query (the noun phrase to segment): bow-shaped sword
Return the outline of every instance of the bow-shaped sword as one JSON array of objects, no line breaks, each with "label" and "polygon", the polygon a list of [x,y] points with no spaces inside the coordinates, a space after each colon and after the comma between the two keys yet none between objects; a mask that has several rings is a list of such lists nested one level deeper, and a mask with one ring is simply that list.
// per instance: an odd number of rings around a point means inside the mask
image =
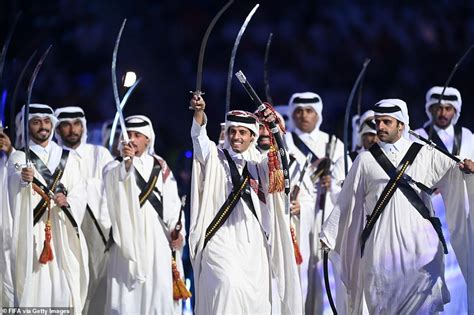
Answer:
[{"label": "bow-shaped sword", "polygon": [[268,66],[269,54],[272,41],[273,33],[270,33],[267,41],[264,59],[264,74],[263,72],[264,83],[266,98],[267,102],[273,105],[273,101],[271,97],[270,91],[270,87],[268,73]]},{"label": "bow-shaped sword", "polygon": [[35,81],[43,63],[49,52],[52,47],[51,44],[43,54],[37,64],[34,70],[29,83],[27,93],[27,100],[24,108],[23,119],[23,125],[24,149],[26,164],[27,165],[31,164],[30,154],[29,147],[29,109],[31,102],[32,91]]},{"label": "bow-shaped sword", "polygon": [[[198,61],[198,65],[196,79],[196,86],[194,91],[189,91],[194,95],[199,97],[205,93],[201,90],[202,86],[202,78],[203,66],[205,51],[208,39],[212,30],[214,26],[221,16],[233,2],[235,0],[229,0],[219,11],[216,15],[212,20],[207,29],[202,40],[199,55]],[[189,109],[193,109],[190,106]]]},{"label": "bow-shaped sword", "polygon": [[[130,141],[126,128],[125,120],[124,119],[118,89],[116,71],[116,64],[119,46],[121,38],[127,19],[124,19],[120,29],[116,40],[112,58],[111,70],[112,78],[112,83],[116,107],[118,118],[121,128],[124,144],[128,144]],[[125,162],[131,158],[127,156],[123,158]]]},{"label": "bow-shaped sword", "polygon": [[230,109],[231,89],[233,70],[234,64],[237,51],[241,39],[249,23],[260,4],[256,4],[247,16],[239,31],[234,43],[229,64],[226,89],[226,95],[225,108],[224,117]]},{"label": "bow-shaped sword", "polygon": [[364,62],[363,67],[360,72],[351,90],[351,92],[346,105],[344,120],[343,142],[344,148],[344,164],[345,176],[348,172],[348,159],[347,155],[348,151],[348,141],[349,135],[348,137],[349,129],[349,119],[351,107],[356,90],[364,75],[367,67],[371,60],[372,59],[366,59]]}]

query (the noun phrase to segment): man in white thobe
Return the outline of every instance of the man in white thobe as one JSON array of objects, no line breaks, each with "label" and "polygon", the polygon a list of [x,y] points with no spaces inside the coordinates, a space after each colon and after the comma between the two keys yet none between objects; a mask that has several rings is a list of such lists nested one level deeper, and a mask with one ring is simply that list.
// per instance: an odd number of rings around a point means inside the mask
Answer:
[{"label": "man in white thobe", "polygon": [[[331,175],[321,176],[315,180],[311,175],[316,173],[316,167],[310,165],[305,173],[298,198],[299,206],[292,211],[292,219],[295,224],[300,248],[303,259],[300,269],[301,286],[305,309],[306,314],[322,314],[324,308],[323,301],[324,293],[322,267],[322,260],[318,237],[321,230],[323,212],[320,208],[320,195],[323,188],[328,190],[324,212],[324,220],[329,213],[340,189],[336,183],[344,178],[342,165],[344,148],[342,142],[337,138],[332,159],[333,163],[330,167]],[[312,153],[311,164],[315,165],[326,157],[330,134],[319,130],[323,119],[323,104],[319,95],[311,92],[294,93],[289,100],[289,114],[293,127],[285,136],[289,154],[295,159],[290,168],[292,186],[296,185],[302,171],[308,153]],[[293,201],[294,208],[297,201]]]},{"label": "man in white thobe", "polygon": [[[191,105],[195,111],[191,133],[194,151],[191,198],[191,217],[189,243],[194,272],[196,299],[195,311],[199,314],[230,314],[234,313],[251,314],[261,313],[268,314],[272,311],[272,301],[270,285],[272,273],[276,278],[281,312],[287,314],[302,314],[302,304],[295,260],[288,225],[288,214],[283,213],[286,206],[283,193],[268,194],[268,169],[266,160],[261,160],[254,144],[259,131],[257,117],[251,113],[240,111],[232,111],[227,114],[225,129],[225,141],[222,149],[209,139],[206,132],[207,119],[204,113],[205,103],[200,96],[192,96]],[[275,119],[271,111],[267,110],[267,123]]]},{"label": "man in white thobe", "polygon": [[374,114],[373,110],[368,110],[361,115],[359,120],[360,124],[357,129],[358,131],[356,150],[350,152],[349,156],[353,162],[360,153],[368,150],[374,143],[378,142],[377,133],[375,127]]},{"label": "man in white thobe", "polygon": [[136,115],[126,118],[126,127],[131,142],[121,145],[122,159],[116,160],[106,167],[104,176],[109,210],[112,224],[112,236],[114,243],[110,249],[108,272],[108,290],[106,308],[106,314],[171,314],[176,310],[173,295],[172,260],[171,248],[179,250],[183,247],[184,229],[180,233],[178,240],[170,242],[170,236],[174,229],[178,219],[181,205],[174,176],[164,160],[154,153],[155,135],[151,121],[146,116]]},{"label": "man in white thobe", "polygon": [[0,192],[1,198],[0,205],[0,242],[1,246],[0,261],[0,306],[8,307],[13,306],[13,285],[11,275],[11,261],[10,257],[11,251],[11,215],[8,196],[7,171],[7,163],[9,155],[14,151],[9,137],[2,131],[4,131],[1,120],[0,123]]},{"label": "man in white thobe", "polygon": [[79,162],[79,171],[87,189],[86,199],[87,203],[86,210],[83,218],[78,219],[86,239],[89,252],[89,270],[90,274],[88,295],[85,313],[96,314],[103,313],[106,297],[106,275],[105,271],[107,254],[106,256],[105,251],[111,225],[107,207],[102,176],[103,167],[114,159],[108,150],[101,146],[86,143],[87,139],[87,124],[84,112],[81,107],[72,106],[55,109],[55,114],[58,121],[55,135],[59,145],[76,157]]},{"label": "man in white thobe", "polygon": [[[12,237],[12,271],[14,284],[15,306],[28,307],[73,307],[76,314],[81,314],[86,299],[89,273],[87,247],[84,236],[77,225],[85,210],[85,188],[79,172],[79,161],[52,141],[56,119],[50,106],[39,104],[31,104],[28,123],[29,141],[30,156],[32,164],[25,165],[25,153],[19,149],[11,155],[8,162],[8,179],[10,202],[13,216]],[[47,260],[40,261],[49,243],[52,250],[52,256],[46,254]],[[52,205],[49,211],[48,202]],[[45,228],[51,229],[49,234]]]},{"label": "man in white thobe", "polygon": [[[431,140],[444,149],[462,159],[467,158],[474,159],[474,138],[472,132],[468,129],[459,125],[458,121],[460,117],[462,106],[462,100],[460,92],[455,88],[451,87],[447,87],[440,102],[440,98],[444,88],[440,86],[433,86],[426,94],[426,99],[425,108],[428,118],[423,128],[420,128],[414,131],[424,137],[428,138],[431,131]],[[446,258],[447,277],[446,281],[448,287],[452,293],[451,298],[451,302],[446,307],[446,313],[461,313],[466,312],[468,303],[470,311],[474,313],[474,295],[468,297],[465,281],[460,281],[463,272],[468,277],[468,272],[464,267],[464,270],[460,270],[455,254],[457,254],[464,251],[465,246],[462,239],[449,237],[447,226],[443,228],[446,232],[448,244],[453,246],[454,251],[450,251]],[[451,221],[452,217],[446,214],[441,194],[437,193],[432,195],[432,202],[435,211],[443,223],[448,222],[450,227],[455,225]]]},{"label": "man in white thobe", "polygon": [[461,234],[463,229],[469,230],[461,217],[467,206],[464,202],[465,184],[469,189],[471,208],[474,176],[460,171],[472,173],[474,168],[472,160],[466,160],[458,166],[456,162],[436,150],[410,141],[408,136],[409,120],[406,103],[398,99],[388,99],[378,102],[374,108],[377,134],[381,142],[373,145],[368,152],[362,152],[356,159],[346,179],[334,209],[324,225],[321,240],[338,255],[342,264],[341,281],[346,287],[348,298],[345,307],[337,312],[344,314],[362,314],[364,298],[370,314],[429,314],[442,311],[444,304],[449,302],[449,292],[446,287],[444,277],[444,254],[446,247],[439,222],[434,215],[428,194],[433,187],[441,187],[449,213],[458,218],[457,222]]}]

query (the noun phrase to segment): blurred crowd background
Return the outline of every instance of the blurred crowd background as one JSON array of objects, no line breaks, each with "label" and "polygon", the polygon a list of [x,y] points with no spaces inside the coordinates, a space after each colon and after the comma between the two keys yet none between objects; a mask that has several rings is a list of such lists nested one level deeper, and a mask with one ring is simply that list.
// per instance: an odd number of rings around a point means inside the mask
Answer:
[{"label": "blurred crowd background", "polygon": [[[313,91],[321,95],[324,106],[324,121],[321,128],[342,136],[343,112],[352,86],[365,58],[372,58],[363,87],[362,110],[367,109],[381,98],[396,97],[407,101],[412,119],[412,127],[419,127],[426,119],[424,112],[424,94],[433,85],[443,85],[455,63],[474,41],[474,1],[397,1],[392,2],[370,1],[312,1],[262,1],[241,41],[237,54],[234,71],[242,69],[260,95],[264,98],[263,70],[265,47],[269,33],[274,33],[268,68],[271,95],[275,104],[286,104],[293,92]],[[122,38],[117,64],[119,78],[127,71],[135,71],[142,80],[125,109],[125,114],[146,114],[153,120],[157,135],[156,150],[174,165],[178,162],[180,153],[190,149],[189,131],[192,114],[188,109],[189,91],[195,88],[197,61],[202,37],[210,21],[225,2],[212,0],[188,1],[164,0],[159,1],[89,0],[1,0],[0,5],[0,44],[4,41],[17,13],[22,12],[7,55],[3,84],[11,95],[22,67],[35,49],[40,55],[51,43],[53,47],[40,72],[33,92],[32,101],[46,103],[54,107],[75,105],[83,107],[92,130],[115,115],[110,69],[111,59],[116,37],[123,19],[128,19]],[[230,55],[237,32],[255,2],[236,0],[215,27],[210,37],[206,51],[203,80],[211,138],[217,139],[220,124],[224,119],[225,88]],[[460,123],[472,129],[474,123],[469,119],[473,113],[474,91],[471,87],[471,75],[474,69],[474,53],[459,68],[451,83],[460,90],[464,101]],[[231,108],[255,109],[236,79],[232,83]],[[18,111],[26,96],[27,83],[33,67],[29,68],[14,111]],[[5,118],[7,126],[12,113],[7,96]],[[91,133],[95,142],[101,141]]]}]

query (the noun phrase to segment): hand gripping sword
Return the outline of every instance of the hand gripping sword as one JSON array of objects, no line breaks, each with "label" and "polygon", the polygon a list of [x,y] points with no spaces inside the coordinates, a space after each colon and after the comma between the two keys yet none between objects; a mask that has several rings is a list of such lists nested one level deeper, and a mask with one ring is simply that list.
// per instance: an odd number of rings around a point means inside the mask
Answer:
[{"label": "hand gripping sword", "polygon": [[[461,64],[474,47],[473,43],[458,61],[453,68],[448,78],[443,87],[442,93],[441,93],[437,102],[441,104],[445,91],[447,87],[451,81],[460,64]],[[428,140],[431,140],[433,132],[433,125],[434,123],[432,118],[432,122],[431,122],[428,136]]]},{"label": "hand gripping sword", "polygon": [[27,93],[27,100],[24,108],[23,119],[23,123],[24,151],[25,155],[26,165],[29,165],[31,162],[29,148],[29,109],[31,102],[32,91],[35,81],[40,69],[52,46],[51,44],[43,54],[37,64],[34,70],[29,83]]},{"label": "hand gripping sword", "polygon": [[372,59],[366,59],[364,62],[363,67],[360,72],[351,90],[351,92],[346,105],[344,120],[343,142],[344,148],[344,164],[345,176],[348,172],[348,156],[347,158],[349,135],[348,137],[349,129],[349,119],[351,108],[352,103],[354,98],[357,87],[361,81],[366,71],[366,69],[371,60]]},{"label": "hand gripping sword", "polygon": [[[196,86],[195,91],[189,91],[194,95],[199,97],[205,93],[201,90],[202,86],[202,77],[204,57],[206,47],[208,39],[212,30],[214,26],[221,16],[233,2],[235,0],[229,0],[220,10],[212,20],[207,29],[202,40],[199,55],[198,61],[198,65],[196,79]],[[193,109],[190,106],[189,109]]]},{"label": "hand gripping sword", "polygon": [[[276,141],[278,146],[278,150],[281,158],[282,166],[284,177],[285,190],[285,194],[288,195],[290,191],[290,184],[288,166],[288,162],[284,144],[279,129],[274,122],[270,122],[270,129]],[[262,113],[265,111],[266,107],[250,84],[242,71],[238,71],[235,75],[238,79],[256,106],[258,106],[258,111]]]}]

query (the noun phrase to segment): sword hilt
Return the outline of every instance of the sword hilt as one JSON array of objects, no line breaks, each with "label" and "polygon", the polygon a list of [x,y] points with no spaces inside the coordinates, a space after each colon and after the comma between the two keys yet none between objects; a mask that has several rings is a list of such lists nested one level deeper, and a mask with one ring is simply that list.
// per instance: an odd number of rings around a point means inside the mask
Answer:
[{"label": "sword hilt", "polygon": [[[206,93],[198,89],[195,91],[188,91],[194,96],[198,96],[199,98]],[[188,108],[189,110],[193,110],[195,109],[191,106],[189,106]]]}]

